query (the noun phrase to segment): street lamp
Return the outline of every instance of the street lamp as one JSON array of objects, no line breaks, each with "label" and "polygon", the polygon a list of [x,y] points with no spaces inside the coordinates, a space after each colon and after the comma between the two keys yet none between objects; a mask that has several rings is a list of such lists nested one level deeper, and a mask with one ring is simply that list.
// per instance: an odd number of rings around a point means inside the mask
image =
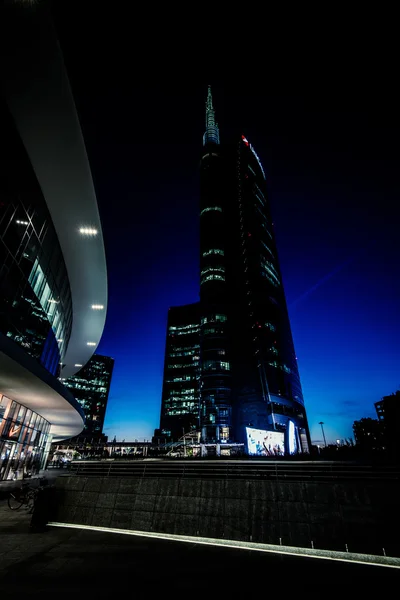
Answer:
[{"label": "street lamp", "polygon": [[320,424],[323,436],[325,448],[327,446],[326,441],[323,425],[324,425],[324,422],[323,423],[322,421],[318,423]]}]

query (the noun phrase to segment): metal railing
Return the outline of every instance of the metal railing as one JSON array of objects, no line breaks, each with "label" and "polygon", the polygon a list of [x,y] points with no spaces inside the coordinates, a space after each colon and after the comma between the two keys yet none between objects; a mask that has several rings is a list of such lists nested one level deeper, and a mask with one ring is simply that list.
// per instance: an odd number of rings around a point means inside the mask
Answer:
[{"label": "metal railing", "polygon": [[91,477],[123,477],[146,478],[169,478],[180,479],[184,478],[207,479],[266,480],[293,481],[354,481],[359,480],[400,482],[400,468],[395,466],[370,466],[338,463],[288,462],[252,462],[184,461],[176,461],[74,461],[70,463],[68,471],[72,475]]}]

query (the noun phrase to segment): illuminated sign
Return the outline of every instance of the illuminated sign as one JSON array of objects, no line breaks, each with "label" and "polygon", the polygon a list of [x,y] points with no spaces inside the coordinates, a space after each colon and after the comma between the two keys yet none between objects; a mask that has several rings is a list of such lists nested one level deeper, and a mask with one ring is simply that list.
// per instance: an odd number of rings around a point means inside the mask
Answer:
[{"label": "illuminated sign", "polygon": [[284,456],[284,435],[282,432],[261,430],[246,427],[246,434],[248,454],[250,455],[265,456]]},{"label": "illuminated sign", "polygon": [[297,450],[297,441],[296,437],[295,428],[293,421],[289,420],[288,425],[288,445],[289,453],[291,454],[295,454]]}]

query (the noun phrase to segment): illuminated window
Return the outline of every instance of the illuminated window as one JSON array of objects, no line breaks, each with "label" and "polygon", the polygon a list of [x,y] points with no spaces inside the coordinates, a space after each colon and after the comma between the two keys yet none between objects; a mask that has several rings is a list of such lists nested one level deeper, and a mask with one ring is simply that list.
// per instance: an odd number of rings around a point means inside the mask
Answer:
[{"label": "illuminated window", "polygon": [[272,235],[267,226],[266,223],[262,222],[261,224],[263,228],[264,228],[271,239],[272,241]]},{"label": "illuminated window", "polygon": [[270,253],[273,258],[274,258],[274,256],[270,248],[261,240],[261,242],[265,249]]},{"label": "illuminated window", "polygon": [[258,205],[256,205],[256,208],[263,220],[267,219],[266,218],[265,214],[262,211]]},{"label": "illuminated window", "polygon": [[187,325],[189,326],[184,326],[180,327],[170,326],[169,329],[169,335],[187,335],[195,333],[199,331],[199,326],[197,325]]},{"label": "illuminated window", "polygon": [[218,206],[215,206],[211,207],[207,207],[202,210],[200,214],[201,215],[205,214],[206,212],[215,211],[223,213],[222,212],[222,208]]},{"label": "illuminated window", "polygon": [[259,202],[264,208],[265,205],[265,200],[262,194],[255,192],[255,196]]},{"label": "illuminated window", "polygon": [[262,274],[267,277],[274,286],[276,286],[280,285],[280,281],[276,271],[275,268],[271,262],[267,261],[266,261],[264,257],[261,257],[261,264],[262,270],[263,268]]},{"label": "illuminated window", "polygon": [[190,381],[195,378],[188,375],[182,375],[184,376],[180,376],[172,378],[166,379],[166,382],[169,383],[183,382]]},{"label": "illuminated window", "polygon": [[204,275],[210,272],[216,272],[225,273],[225,268],[222,266],[216,266],[214,267],[208,267],[204,269],[201,271],[201,275]]},{"label": "illuminated window", "polygon": [[190,368],[197,365],[199,363],[195,362],[191,362],[193,363],[183,364],[171,364],[167,365],[167,368],[170,369],[179,369]]},{"label": "illuminated window", "polygon": [[229,427],[221,427],[220,430],[220,439],[225,441],[229,439]]},{"label": "illuminated window", "polygon": [[201,318],[201,322],[202,326],[204,324],[216,322],[226,322],[227,320],[227,316],[222,314],[214,314],[216,315],[212,315],[209,317],[205,317]]},{"label": "illuminated window", "polygon": [[206,256],[215,254],[216,255],[220,255],[224,256],[224,251],[221,249],[210,249],[204,252],[203,253],[203,257],[207,257]]},{"label": "illuminated window", "polygon": [[223,322],[227,321],[227,316],[222,314],[216,314],[215,316],[215,320],[218,322]]},{"label": "illuminated window", "polygon": [[225,277],[221,275],[215,274],[212,274],[208,275],[203,278],[202,277],[201,284],[202,284],[208,281],[214,280],[225,281]]},{"label": "illuminated window", "polygon": [[207,371],[208,370],[213,370],[211,371],[220,370],[230,370],[230,363],[228,362],[210,360],[208,361],[204,361],[203,365],[203,369]]},{"label": "illuminated window", "polygon": [[196,350],[192,349],[192,350],[177,352],[171,352],[167,355],[170,357],[171,357],[191,356],[195,354]]},{"label": "illuminated window", "polygon": [[197,326],[197,324],[188,324],[190,325],[176,326],[170,326],[169,329],[171,331],[185,330],[187,329],[196,328]]},{"label": "illuminated window", "polygon": [[279,369],[289,374],[291,373],[291,369],[284,364],[280,365],[277,361],[273,361],[268,363],[269,365]]},{"label": "illuminated window", "polygon": [[214,328],[208,327],[203,329],[203,335],[213,335],[211,334],[219,335],[223,335],[223,329],[219,327],[220,328]]}]

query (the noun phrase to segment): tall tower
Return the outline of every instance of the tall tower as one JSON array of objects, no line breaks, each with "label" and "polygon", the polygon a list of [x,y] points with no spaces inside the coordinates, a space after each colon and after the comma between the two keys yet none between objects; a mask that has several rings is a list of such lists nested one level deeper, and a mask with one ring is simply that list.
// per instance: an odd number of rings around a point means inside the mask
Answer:
[{"label": "tall tower", "polygon": [[225,165],[221,152],[218,127],[216,123],[210,86],[206,103],[206,130],[203,137],[203,152],[201,160],[200,179],[200,303],[201,310],[200,333],[201,380],[200,395],[200,416],[202,440],[210,442],[230,441],[233,435],[232,424],[232,407],[229,342],[229,327],[226,300],[226,275],[224,230],[225,220],[225,198],[227,193],[225,175]]},{"label": "tall tower", "polygon": [[[280,269],[269,203],[265,171],[254,148],[245,137],[221,144],[210,87],[207,96],[200,173],[200,300],[194,312],[187,307],[176,307],[170,316],[166,355],[161,422],[161,434],[175,438],[174,430],[180,433],[182,420],[188,418],[191,426],[196,426],[196,404],[198,400],[198,420],[202,441],[212,445],[243,443],[250,454],[272,455],[308,451],[310,446],[309,432]],[[188,345],[176,347],[176,340],[172,336],[178,333],[187,339]]]}]

